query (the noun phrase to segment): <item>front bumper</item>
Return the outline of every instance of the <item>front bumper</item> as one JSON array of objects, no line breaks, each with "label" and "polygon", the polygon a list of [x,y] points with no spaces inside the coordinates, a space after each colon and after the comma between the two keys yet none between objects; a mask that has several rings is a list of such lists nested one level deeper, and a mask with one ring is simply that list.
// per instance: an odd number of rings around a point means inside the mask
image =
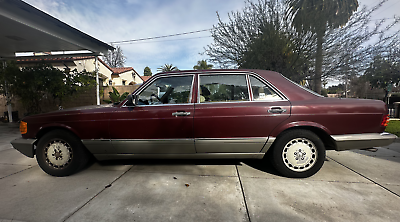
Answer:
[{"label": "front bumper", "polygon": [[33,158],[35,153],[34,152],[34,145],[36,141],[36,139],[27,139],[19,138],[17,139],[16,139],[11,142],[12,146],[23,154],[29,157]]},{"label": "front bumper", "polygon": [[397,137],[397,136],[389,133],[383,132],[385,133],[372,133],[358,134],[336,135],[332,135],[332,137],[336,142],[336,150],[339,151],[354,149],[361,149],[374,147],[378,147],[387,146],[394,142]]}]

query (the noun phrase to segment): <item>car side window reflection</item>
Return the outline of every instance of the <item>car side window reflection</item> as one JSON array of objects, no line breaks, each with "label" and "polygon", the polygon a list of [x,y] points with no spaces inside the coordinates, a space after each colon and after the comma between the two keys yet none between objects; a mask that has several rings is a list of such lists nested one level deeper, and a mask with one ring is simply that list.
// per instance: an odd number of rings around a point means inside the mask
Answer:
[{"label": "car side window reflection", "polygon": [[138,95],[138,105],[148,105],[171,104],[179,104],[190,103],[190,98],[193,78],[192,74],[188,76],[181,76],[163,77],[159,78]]},{"label": "car side window reflection", "polygon": [[249,96],[247,84],[246,77],[245,75],[232,75],[227,74],[223,75],[200,75],[200,87],[199,91],[200,97],[200,103],[217,102],[245,101],[249,101]]},{"label": "car side window reflection", "polygon": [[250,76],[250,81],[251,87],[253,94],[253,100],[258,101],[272,101],[281,100],[283,99],[268,86],[256,78],[252,76]]}]

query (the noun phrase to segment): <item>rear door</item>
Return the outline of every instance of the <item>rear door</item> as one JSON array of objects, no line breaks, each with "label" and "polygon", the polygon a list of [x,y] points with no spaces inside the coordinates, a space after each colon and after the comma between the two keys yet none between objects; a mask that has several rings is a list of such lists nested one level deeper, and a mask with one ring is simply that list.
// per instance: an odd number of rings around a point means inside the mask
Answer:
[{"label": "rear door", "polygon": [[195,105],[194,132],[196,151],[199,153],[253,153],[260,152],[267,140],[270,133],[277,125],[290,116],[290,102],[277,93],[270,85],[260,77],[246,74],[247,73],[234,74],[199,74],[198,79],[198,89],[197,102]]}]

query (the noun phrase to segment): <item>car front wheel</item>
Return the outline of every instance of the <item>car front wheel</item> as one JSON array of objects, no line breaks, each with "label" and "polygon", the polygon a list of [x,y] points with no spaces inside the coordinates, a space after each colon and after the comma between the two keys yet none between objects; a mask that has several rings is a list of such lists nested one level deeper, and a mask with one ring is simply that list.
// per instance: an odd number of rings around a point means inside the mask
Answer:
[{"label": "car front wheel", "polygon": [[86,165],[88,161],[88,157],[87,152],[84,146],[78,138],[70,132],[62,130],[54,130],[44,135],[39,141],[36,151],[36,158],[39,165],[47,174],[54,176],[67,176],[72,174],[78,171]]},{"label": "car front wheel", "polygon": [[311,176],[320,170],[325,160],[325,148],[323,143],[319,137],[311,131],[300,129],[296,130],[292,130],[285,132],[276,139],[272,152],[273,157],[272,161],[274,166],[283,176],[295,178],[303,178]]}]

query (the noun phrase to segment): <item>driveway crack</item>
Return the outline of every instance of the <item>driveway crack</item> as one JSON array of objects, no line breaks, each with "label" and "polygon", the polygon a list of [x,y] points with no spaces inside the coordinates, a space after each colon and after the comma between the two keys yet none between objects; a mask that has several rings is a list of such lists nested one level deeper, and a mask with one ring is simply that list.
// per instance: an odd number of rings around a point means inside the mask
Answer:
[{"label": "driveway crack", "polygon": [[6,176],[0,177],[0,179],[3,179],[17,174],[25,171],[30,169],[34,167],[35,166],[30,166],[27,168],[19,171]]},{"label": "driveway crack", "polygon": [[244,191],[243,185],[241,179],[237,165],[235,165],[238,177],[239,182],[240,184],[243,197],[246,210],[246,211],[248,218],[249,222],[251,222],[251,220],[249,212],[247,203],[246,198]]},{"label": "driveway crack", "polygon": [[331,160],[332,160],[337,163],[353,172],[364,178],[368,180],[374,184],[380,187],[389,192],[398,197],[400,197],[400,195],[394,192],[382,185],[377,182],[376,182],[373,180],[356,171],[337,161],[331,158],[332,157],[326,157],[329,158]]},{"label": "driveway crack", "polygon": [[108,188],[111,187],[113,183],[114,183],[118,180],[133,168],[133,166],[131,166],[131,167],[119,176],[109,184],[108,184],[101,190],[95,195],[92,197],[85,203],[80,207],[73,212],[63,220],[61,221],[65,222],[66,221],[79,211],[95,198]]}]

